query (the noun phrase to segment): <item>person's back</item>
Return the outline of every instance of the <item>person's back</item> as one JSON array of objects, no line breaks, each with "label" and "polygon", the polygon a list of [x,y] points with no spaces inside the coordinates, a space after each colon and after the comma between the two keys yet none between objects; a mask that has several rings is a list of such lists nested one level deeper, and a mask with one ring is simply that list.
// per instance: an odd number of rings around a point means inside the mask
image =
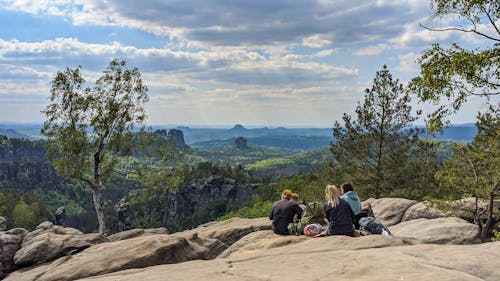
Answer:
[{"label": "person's back", "polygon": [[349,192],[344,193],[340,198],[346,201],[350,206],[352,210],[355,215],[359,214],[361,211],[361,203],[359,198],[356,192],[352,191],[347,191]]},{"label": "person's back", "polygon": [[333,207],[327,203],[324,205],[325,211],[325,217],[329,222],[328,235],[342,235],[353,236],[354,234],[353,223],[354,225],[354,215],[350,206],[347,202],[342,199],[341,198],[337,206]]},{"label": "person's back", "polygon": [[269,217],[272,221],[272,228],[274,233],[284,235],[288,235],[288,227],[287,229],[288,224],[293,222],[294,216],[297,215],[300,217],[302,210],[298,205],[293,203],[285,196],[281,200],[274,203],[271,210]]},{"label": "person's back", "polygon": [[358,195],[353,189],[352,183],[346,182],[340,186],[341,195],[340,198],[346,200],[344,201],[348,202],[354,214],[357,215],[361,212],[361,203],[360,199]]}]

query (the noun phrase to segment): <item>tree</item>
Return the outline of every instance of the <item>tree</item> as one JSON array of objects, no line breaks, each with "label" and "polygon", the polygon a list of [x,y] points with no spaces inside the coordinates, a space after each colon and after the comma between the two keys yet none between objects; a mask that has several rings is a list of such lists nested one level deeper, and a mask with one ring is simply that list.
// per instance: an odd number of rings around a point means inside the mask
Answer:
[{"label": "tree", "polygon": [[404,90],[398,79],[394,79],[385,65],[382,70],[377,72],[371,89],[365,89],[364,104],[358,104],[355,110],[357,117],[356,121],[344,112],[343,118],[344,126],[336,121],[333,130],[333,134],[335,141],[330,147],[334,160],[343,172],[346,179],[361,187],[366,196],[372,196],[379,197],[383,194],[387,194],[397,186],[405,183],[400,181],[406,179],[407,175],[403,176],[402,169],[407,161],[411,146],[416,140],[417,131],[406,127],[417,118],[412,115],[409,96]]},{"label": "tree", "polygon": [[[499,120],[500,114],[500,110],[491,106],[488,112],[479,115],[476,125],[478,129],[478,133],[473,142],[466,145],[456,145],[454,149],[454,156],[446,160],[443,170],[436,174],[436,176],[440,182],[441,187],[451,189],[458,192],[461,196],[474,196],[476,199],[476,210],[474,216],[474,222],[479,225],[481,232],[481,239],[484,243],[497,220],[493,217],[494,201],[495,197],[500,195],[500,170],[497,168],[500,167],[500,124]],[[478,202],[480,198],[488,201],[488,208],[483,212],[479,211]]]},{"label": "tree", "polygon": [[458,43],[454,43],[446,50],[437,43],[433,44],[431,49],[426,50],[418,60],[420,67],[420,76],[413,78],[408,85],[409,91],[415,93],[422,102],[431,102],[439,106],[437,110],[430,114],[429,127],[432,132],[439,130],[443,125],[443,118],[459,110],[470,96],[481,96],[488,102],[492,96],[500,96],[500,30],[498,24],[500,17],[500,2],[496,0],[432,0],[431,5],[435,10],[434,16],[438,17],[451,16],[457,19],[455,26],[441,28],[423,27],[433,31],[456,31],[472,34],[492,44],[488,46],[471,50],[461,47]]},{"label": "tree", "polygon": [[33,210],[22,200],[20,200],[15,206],[12,212],[12,217],[14,224],[15,227],[19,227],[31,229],[36,225],[36,218],[34,210]]},{"label": "tree", "polygon": [[130,152],[130,144],[133,136],[132,131],[135,125],[143,123],[146,117],[144,103],[148,101],[147,88],[142,81],[138,68],[128,69],[125,62],[114,59],[109,64],[93,88],[85,87],[85,81],[81,75],[81,67],[73,69],[67,68],[62,72],[58,72],[52,80],[51,89],[51,102],[44,111],[46,118],[42,132],[48,139],[50,143],[47,155],[59,173],[63,176],[80,180],[88,184],[92,192],[94,205],[97,215],[100,235],[104,233],[105,227],[103,208],[101,203],[100,194],[103,184],[114,171],[118,157]]}]

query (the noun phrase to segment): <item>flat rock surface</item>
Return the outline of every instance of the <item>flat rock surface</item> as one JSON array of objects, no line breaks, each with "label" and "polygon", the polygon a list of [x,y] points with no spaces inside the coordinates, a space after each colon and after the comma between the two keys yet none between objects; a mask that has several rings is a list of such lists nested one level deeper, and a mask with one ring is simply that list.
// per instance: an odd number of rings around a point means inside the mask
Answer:
[{"label": "flat rock surface", "polygon": [[402,246],[401,240],[387,238],[377,235],[354,238],[340,236],[334,237],[312,238],[282,247],[264,247],[260,251],[206,261],[193,261],[177,264],[163,265],[140,269],[127,270],[101,276],[83,279],[88,281],[137,280],[149,281],[156,280],[215,280],[219,281],[232,280],[374,280],[500,280],[500,268],[497,261],[500,257],[500,242],[472,245],[418,245]]}]

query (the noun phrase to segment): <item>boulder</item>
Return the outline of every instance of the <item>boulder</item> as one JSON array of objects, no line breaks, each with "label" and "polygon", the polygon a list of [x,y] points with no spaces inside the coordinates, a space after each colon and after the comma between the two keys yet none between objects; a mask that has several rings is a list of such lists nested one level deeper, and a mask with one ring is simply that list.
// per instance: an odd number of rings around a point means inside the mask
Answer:
[{"label": "boulder", "polygon": [[410,244],[426,244],[430,243],[437,244],[471,244],[478,243],[480,231],[478,226],[456,217],[445,217],[447,218],[426,219],[424,218],[407,221],[389,228],[394,236]]},{"label": "boulder", "polygon": [[76,229],[53,225],[52,223],[47,221],[40,224],[35,231],[28,233],[24,238],[22,242],[22,246],[15,255],[14,260],[15,264],[19,266],[26,266],[50,261],[70,253],[75,253],[91,246],[90,245],[107,241],[104,237],[94,234],[85,234]]},{"label": "boulder", "polygon": [[443,212],[437,209],[431,207],[429,202],[420,202],[414,205],[413,205],[407,209],[402,218],[402,222],[408,221],[421,218],[431,219],[435,218],[444,217],[445,215]]},{"label": "boulder", "polygon": [[0,231],[5,231],[7,228],[7,221],[4,217],[0,216]]},{"label": "boulder", "polygon": [[26,229],[20,228],[14,228],[0,234],[0,278],[6,275],[5,274],[14,270],[17,268],[14,262],[14,257],[16,252],[21,248],[21,244],[23,239],[28,232]]},{"label": "boulder", "polygon": [[132,268],[142,268],[161,264],[178,263],[198,259],[214,259],[226,249],[244,236],[255,231],[271,229],[271,224],[268,218],[252,219],[244,219],[234,218],[226,221],[209,223],[192,230],[176,233],[169,235],[162,234],[138,237],[120,241],[92,245],[86,250],[70,256],[57,259],[51,263],[10,274],[6,280],[36,280],[40,281],[47,280],[72,280]]},{"label": "boulder", "polygon": [[112,242],[124,240],[139,237],[154,235],[161,234],[169,234],[168,230],[165,228],[155,228],[153,229],[133,229],[121,232],[108,236],[107,239]]},{"label": "boulder", "polygon": [[161,265],[142,269],[132,269],[81,280],[92,281],[172,280],[222,281],[231,280],[358,280],[446,280],[450,281],[497,280],[500,275],[500,267],[498,267],[498,251],[500,251],[500,242],[472,245],[405,245],[397,239],[390,239],[377,235],[355,238],[342,236],[313,239],[309,238],[299,243],[292,243],[286,246],[271,248],[265,248],[257,252],[248,252],[244,254],[220,259],[192,261],[178,264]]},{"label": "boulder", "polygon": [[417,201],[400,198],[382,198],[380,199],[376,199],[370,202],[373,213],[376,218],[387,226],[391,226],[400,223],[404,214],[408,208],[418,203]]}]

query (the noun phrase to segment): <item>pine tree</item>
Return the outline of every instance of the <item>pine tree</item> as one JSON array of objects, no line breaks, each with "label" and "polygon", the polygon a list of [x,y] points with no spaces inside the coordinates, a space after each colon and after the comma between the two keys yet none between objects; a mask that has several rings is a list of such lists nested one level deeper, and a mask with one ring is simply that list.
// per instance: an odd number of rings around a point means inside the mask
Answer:
[{"label": "pine tree", "polygon": [[377,72],[371,89],[366,89],[363,105],[359,102],[355,110],[356,120],[345,112],[343,116],[344,126],[336,121],[333,130],[335,141],[330,147],[335,163],[340,167],[345,179],[353,182],[360,187],[359,191],[365,196],[373,196],[378,197],[388,194],[396,188],[406,184],[405,167],[411,154],[411,146],[416,143],[417,130],[407,128],[417,118],[412,115],[409,96],[404,90],[398,79],[394,79],[385,65],[382,70]]}]

